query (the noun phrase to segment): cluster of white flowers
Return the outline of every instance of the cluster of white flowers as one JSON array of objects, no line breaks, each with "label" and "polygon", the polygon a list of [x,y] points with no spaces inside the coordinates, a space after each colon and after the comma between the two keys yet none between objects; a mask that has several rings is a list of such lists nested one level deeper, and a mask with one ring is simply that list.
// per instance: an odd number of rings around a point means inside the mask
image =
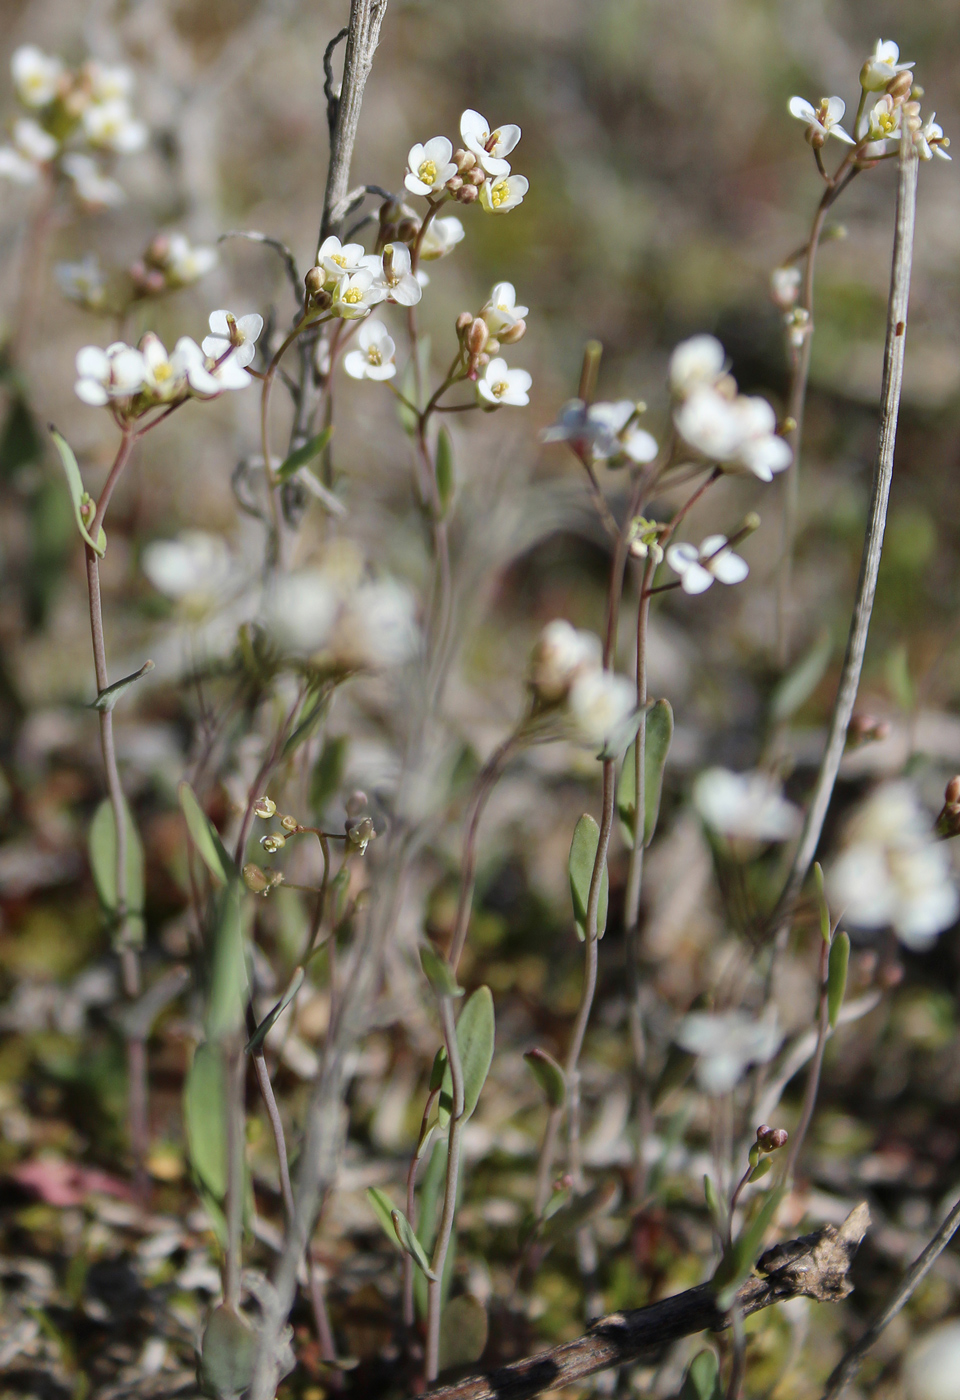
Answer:
[{"label": "cluster of white flowers", "polygon": [[670,361],[670,386],[676,401],[674,420],[676,428],[686,443],[705,458],[732,472],[751,473],[765,482],[791,465],[791,447],[776,433],[777,423],[775,411],[764,398],[739,394],[734,378],[726,371],[726,355],[720,342],[710,335],[698,335],[677,346]]},{"label": "cluster of white flowers", "polygon": [[952,877],[947,849],[934,835],[931,820],[908,781],[896,781],[881,785],[864,801],[849,820],[844,836],[843,848],[827,874],[827,887],[831,900],[852,924],[869,930],[891,926],[901,942],[918,951],[930,946],[938,934],[953,924],[960,912],[960,896]]},{"label": "cluster of white flowers", "polygon": [[489,213],[507,213],[521,203],[529,187],[526,177],[513,174],[507,157],[518,144],[521,134],[520,127],[510,124],[491,129],[485,117],[470,108],[461,113],[460,131],[463,147],[455,150],[448,138],[439,135],[424,143],[417,143],[409,150],[404,184],[407,190],[434,203],[451,198],[467,203],[477,201]]},{"label": "cluster of white flowers", "polygon": [[133,115],[130,103],[134,77],[127,67],[88,61],[75,70],[68,69],[59,58],[46,54],[32,44],[17,48],[11,58],[12,79],[19,99],[32,115],[18,119],[13,123],[11,144],[0,148],[0,176],[24,186],[34,185],[47,175],[58,171],[70,179],[79,202],[92,207],[110,207],[123,202],[125,195],[120,184],[102,171],[94,155],[118,156],[140,152],[149,140],[146,126]]},{"label": "cluster of white flowers", "polygon": [[157,234],[140,258],[136,259],[121,276],[119,269],[108,276],[95,254],[88,254],[78,263],[62,262],[55,265],[56,280],[64,297],[92,311],[115,313],[132,302],[160,295],[192,284],[212,270],[220,260],[217,251],[213,246],[192,245],[183,233],[174,232]]},{"label": "cluster of white flowers", "polygon": [[391,578],[368,580],[339,577],[332,571],[309,569],[276,578],[266,605],[266,624],[271,635],[285,650],[310,660],[313,664],[336,671],[377,670],[398,666],[414,658],[420,650],[420,636],[416,618],[416,598],[407,586]]},{"label": "cluster of white flowers", "polygon": [[543,629],[531,655],[530,681],[537,702],[544,707],[561,709],[574,737],[590,746],[613,750],[624,746],[632,736],[636,709],[636,688],[630,680],[603,669],[601,642],[595,634],[575,629],[566,620],[556,619]]},{"label": "cluster of white flowers", "polygon": [[[800,96],[790,98],[788,111],[805,125],[807,142],[818,151],[830,135],[859,148],[866,159],[875,159],[890,153],[889,143],[899,142],[905,130],[913,142],[920,159],[929,160],[935,155],[942,159],[951,159],[947,152],[949,142],[936,120],[936,112],[924,121],[918,100],[912,97],[913,81],[910,71],[915,64],[900,62],[898,45],[879,39],[873,54],[863,63],[859,79],[862,92],[860,116],[852,136],[840,125],[845,113],[845,102],[838,96],[824,97],[817,108]],[[874,104],[868,105],[867,96],[882,94]]]},{"label": "cluster of white flowers", "polygon": [[734,840],[769,842],[779,842],[791,839],[799,830],[801,815],[798,809],[784,797],[778,783],[770,774],[759,771],[736,773],[720,767],[713,767],[700,774],[695,781],[692,794],[694,806],[704,823],[719,834]]},{"label": "cluster of white flowers", "polygon": [[639,426],[637,420],[645,405],[628,400],[609,402],[596,402],[587,407],[581,399],[572,399],[564,405],[556,422],[540,433],[541,441],[548,443],[564,441],[569,443],[576,453],[593,461],[631,461],[637,464],[645,464],[654,460],[659,450],[657,443],[651,434]]},{"label": "cluster of white flowers", "polygon": [[238,318],[220,309],[209,316],[210,334],[199,347],[191,337],[181,337],[170,355],[156,335],[148,332],[136,348],[116,341],[105,349],[86,345],[77,353],[75,391],[80,399],[91,406],[109,406],[116,416],[132,419],[160,405],[168,405],[191,396],[210,399],[224,391],[243,389],[252,381],[245,367],[251,363],[263,324],[261,316],[254,314]]},{"label": "cluster of white flowers", "polygon": [[734,1088],[750,1065],[768,1063],[780,1047],[783,1037],[773,1017],[755,1020],[739,1010],[722,1013],[694,1012],[685,1017],[674,1036],[677,1045],[698,1057],[695,1072],[698,1083],[702,1090],[712,1096],[722,1096]]}]

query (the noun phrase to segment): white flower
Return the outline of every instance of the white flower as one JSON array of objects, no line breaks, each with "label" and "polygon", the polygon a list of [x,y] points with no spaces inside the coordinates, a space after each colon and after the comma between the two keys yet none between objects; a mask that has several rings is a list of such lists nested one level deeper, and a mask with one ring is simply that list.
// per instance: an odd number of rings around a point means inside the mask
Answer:
[{"label": "white flower", "polygon": [[884,94],[869,111],[867,136],[871,142],[885,140],[899,140],[901,133],[901,121],[902,109],[889,94]]},{"label": "white flower", "polygon": [[725,548],[728,539],[722,535],[713,535],[705,538],[699,549],[691,543],[680,543],[669,546],[666,554],[667,564],[680,575],[682,590],[688,594],[700,594],[710,587],[715,578],[725,584],[735,584],[744,580],[749,573],[748,565],[740,556]]},{"label": "white flower", "polygon": [[530,681],[539,698],[548,703],[554,703],[563,698],[576,678],[582,673],[600,670],[602,663],[602,646],[599,638],[592,632],[575,629],[567,620],[555,619],[544,627],[534,647],[531,658]]},{"label": "white flower", "polygon": [[494,286],[488,301],[480,313],[491,335],[496,337],[503,331],[511,328],[528,315],[529,307],[516,305],[516,294],[514,286],[508,282],[501,282]]},{"label": "white flower", "polygon": [[465,236],[463,224],[455,215],[438,218],[434,218],[428,226],[422,241],[420,255],[421,261],[435,260],[447,255]]},{"label": "white flower", "polygon": [[91,145],[121,154],[136,153],[147,145],[148,133],[146,125],[134,117],[127,102],[121,98],[113,98],[103,102],[94,102],[85,108],[82,119],[85,134]]},{"label": "white flower", "polygon": [[333,295],[332,308],[333,314],[347,320],[359,319],[368,315],[373,306],[380,303],[385,297],[384,289],[377,285],[374,275],[367,267],[362,268],[345,276],[337,283]]},{"label": "white flower", "polygon": [[231,572],[230,556],[225,541],[221,536],[198,530],[185,530],[174,539],[155,541],[147,545],[142,554],[141,566],[150,583],[160,592],[173,599],[215,596],[228,580]]},{"label": "white flower", "polygon": [[732,1011],[724,1013],[693,1012],[684,1018],[677,1030],[674,1040],[684,1049],[698,1057],[695,1073],[700,1086],[708,1095],[719,1096],[728,1093],[733,1089],[749,1065],[769,1062],[776,1053],[783,1039],[774,1019],[754,1020],[741,1011]]},{"label": "white flower", "polygon": [[352,669],[379,669],[398,666],[413,658],[419,650],[420,640],[416,620],[416,600],[408,587],[392,578],[362,584],[350,597],[336,623],[330,643],[332,653],[340,665]]},{"label": "white flower", "polygon": [[678,431],[687,443],[709,459],[721,462],[732,459],[741,439],[740,425],[732,411],[732,400],[707,384],[700,384],[693,389],[675,412],[674,419]]},{"label": "white flower", "polygon": [[325,285],[331,288],[345,276],[365,265],[365,251],[362,245],[358,243],[342,244],[338,236],[332,235],[324,240],[317,253],[316,265],[326,273]]},{"label": "white flower", "polygon": [[77,263],[62,262],[55,264],[54,273],[62,295],[66,298],[90,309],[99,309],[105,301],[106,287],[106,278],[95,254],[89,254],[81,261]]},{"label": "white flower", "polygon": [[593,455],[604,459],[625,454],[637,463],[648,463],[657,456],[658,446],[653,436],[634,422],[639,407],[631,399],[613,402],[596,402],[587,410],[586,418],[589,428],[598,430],[593,441]]},{"label": "white flower", "polygon": [[202,395],[213,395],[219,393],[222,386],[206,367],[206,359],[200,347],[190,337],[180,337],[173,351],[169,356],[159,337],[148,332],[141,340],[140,349],[146,367],[145,386],[157,402],[168,402],[178,397],[187,387]]},{"label": "white flower", "polygon": [[677,429],[686,442],[707,458],[733,469],[747,470],[765,482],[771,480],[772,475],[788,467],[792,459],[792,452],[785,440],[776,435],[776,416],[771,406],[760,397],[738,396],[734,399],[705,383],[694,388],[675,412],[674,419]]},{"label": "white flower", "polygon": [[828,873],[829,896],[854,924],[867,929],[891,926],[900,940],[909,947],[920,951],[930,946],[938,934],[951,925],[960,913],[960,896],[951,878],[949,858],[944,845],[933,837],[929,815],[922,808],[910,783],[898,781],[881,785],[861,805],[847,825],[843,849]]},{"label": "white flower", "polygon": [[942,145],[950,143],[944,141],[944,134],[941,126],[935,121],[936,113],[934,112],[920,130],[914,133],[913,139],[919,158],[928,162],[935,155],[940,158],[948,161],[952,159]]},{"label": "white flower", "polygon": [[408,170],[404,178],[405,187],[414,194],[424,196],[442,190],[447,181],[457,173],[457,166],[451,161],[452,145],[447,137],[434,137],[424,144],[415,144],[410,150],[408,156]]},{"label": "white flower", "polygon": [[82,203],[95,208],[119,206],[126,201],[126,195],[121,185],[110,177],[102,175],[96,162],[91,156],[78,152],[69,152],[62,157],[61,168],[73,180],[76,194]]},{"label": "white flower", "polygon": [[833,135],[849,144],[855,144],[854,140],[838,125],[845,113],[845,104],[839,96],[835,96],[822,98],[819,107],[815,108],[810,102],[800,96],[792,96],[787,106],[790,114],[807,125],[807,138],[813,146],[822,145],[827,136]]},{"label": "white flower", "polygon": [[678,344],[671,355],[669,370],[670,387],[676,398],[686,399],[693,390],[703,385],[713,386],[723,375],[726,357],[722,344],[712,335],[700,334]]},{"label": "white flower", "polygon": [[913,62],[907,63],[899,63],[899,48],[895,42],[879,39],[874,53],[863,65],[860,75],[860,84],[867,91],[882,91],[892,79],[901,72],[908,71],[915,66]]},{"label": "white flower", "polygon": [[370,318],[361,327],[358,334],[358,347],[347,354],[344,359],[344,369],[353,379],[369,378],[380,382],[394,377],[397,371],[394,361],[395,344],[382,322]]},{"label": "white flower", "polygon": [[30,185],[38,182],[41,167],[50,162],[58,150],[58,141],[31,118],[20,118],[13,125],[13,146],[0,149],[0,174],[21,185]]},{"label": "white flower", "polygon": [[771,274],[771,296],[775,304],[784,311],[789,311],[796,303],[799,296],[802,280],[802,276],[799,267],[790,265],[775,268]]},{"label": "white flower", "polygon": [[375,271],[376,284],[385,292],[387,300],[403,306],[414,306],[422,299],[422,285],[413,271],[410,249],[404,243],[386,244],[382,258],[369,254],[365,264]]},{"label": "white flower", "polygon": [[497,405],[504,404],[516,406],[526,406],[529,402],[528,391],[533,383],[529,373],[522,369],[509,369],[503,358],[494,358],[486,367],[483,378],[478,381],[477,388],[481,397],[491,403]]},{"label": "white flower", "polygon": [[907,1400],[960,1400],[960,1321],[954,1319],[940,1323],[911,1343],[905,1358],[902,1373],[902,1380]]},{"label": "white flower", "polygon": [[529,188],[529,181],[523,176],[508,174],[500,177],[488,179],[480,186],[479,202],[486,211],[497,214],[508,212],[521,203]]},{"label": "white flower", "polygon": [[759,771],[736,773],[720,767],[707,769],[697,777],[692,791],[693,804],[704,823],[722,835],[736,839],[759,841],[786,841],[799,830],[800,814],[798,809],[784,797],[776,780],[769,774]]},{"label": "white flower", "polygon": [[201,342],[204,354],[217,361],[233,347],[232,361],[242,369],[252,363],[256,354],[256,343],[263,327],[263,318],[258,314],[252,313],[236,318],[228,311],[220,309],[210,313],[209,320],[210,335]]},{"label": "white flower", "polygon": [[114,342],[104,350],[94,346],[83,347],[77,354],[75,363],[78,378],[75,384],[75,393],[85,403],[92,406],[103,406],[115,399],[127,398],[139,391],[148,376],[143,354],[122,342]]},{"label": "white flower", "polygon": [[217,265],[219,259],[217,251],[214,247],[202,246],[192,246],[186,236],[181,233],[171,233],[167,238],[167,249],[163,265],[169,287],[177,287],[189,285],[203,277]]},{"label": "white flower", "polygon": [[[237,357],[239,352],[230,353],[221,362],[204,352],[204,370],[216,386],[216,392],[225,391],[238,391],[248,387],[255,381],[244,365]],[[195,386],[202,395],[215,392],[208,386],[205,390]],[[199,381],[199,367],[196,377]]]},{"label": "white flower", "polygon": [[510,166],[505,157],[515,148],[521,138],[521,128],[515,125],[505,125],[491,131],[485,118],[473,109],[467,109],[462,113],[460,125],[461,136],[465,147],[477,157],[487,175],[496,176],[509,174]]},{"label": "white flower", "polygon": [[327,642],[337,611],[339,601],[337,593],[327,576],[316,570],[304,570],[276,578],[266,607],[266,619],[271,638],[287,649],[304,654],[314,654]]},{"label": "white flower", "polygon": [[605,670],[584,670],[574,679],[567,696],[567,709],[576,737],[589,745],[616,748],[624,746],[628,740],[627,732],[636,708],[636,688],[633,682]]},{"label": "white flower", "polygon": [[56,98],[64,73],[64,66],[58,57],[46,55],[35,45],[23,45],[15,50],[11,58],[11,74],[20,100],[28,107],[46,107]]},{"label": "white flower", "polygon": [[732,465],[744,468],[761,480],[769,482],[772,476],[788,468],[792,460],[792,451],[786,441],[776,433],[777,422],[775,412],[769,403],[761,397],[738,395],[731,406],[732,417],[739,430],[739,440],[731,457]]},{"label": "white flower", "polygon": [[83,67],[89,83],[92,102],[100,104],[111,101],[129,99],[133,88],[133,75],[130,69],[123,65],[108,65],[96,60],[90,60]]}]

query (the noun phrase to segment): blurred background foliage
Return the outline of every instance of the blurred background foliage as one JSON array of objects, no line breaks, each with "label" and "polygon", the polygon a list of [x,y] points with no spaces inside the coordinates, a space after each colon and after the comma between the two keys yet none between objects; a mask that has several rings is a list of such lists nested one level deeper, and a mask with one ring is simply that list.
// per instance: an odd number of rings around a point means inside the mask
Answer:
[{"label": "blurred background foliage", "polygon": [[[151,147],[121,167],[130,202],[95,216],[62,211],[49,235],[21,359],[4,370],[0,440],[0,1145],[3,1281],[12,1320],[36,1326],[0,1395],[171,1394],[188,1383],[196,1322],[217,1286],[215,1246],[188,1179],[179,1102],[195,1026],[182,1002],[163,1018],[151,1043],[153,1205],[146,1215],[126,1197],[122,1042],[108,1013],[116,977],[85,856],[85,827],[101,793],[82,561],[66,493],[43,424],[56,421],[98,485],[113,455],[112,429],[72,395],[76,349],[113,339],[113,329],[60,297],[51,267],[96,250],[104,263],[129,264],[160,228],[212,243],[225,229],[258,228],[313,256],[327,153],[320,56],[347,9],[331,0],[129,0],[3,2],[2,58],[27,41],[76,62],[88,54],[132,64]],[[600,630],[607,547],[583,501],[575,462],[535,438],[575,389],[584,339],[602,340],[601,395],[645,398],[653,432],[666,421],[666,356],[679,338],[708,329],[722,339],[741,387],[783,405],[788,367],[768,272],[804,240],[821,185],[786,98],[837,92],[855,107],[859,66],[879,35],[899,42],[948,135],[960,131],[960,9],[944,0],[915,5],[807,0],[391,0],[361,122],[354,177],[396,188],[411,142],[455,131],[465,105],[524,128],[515,166],[532,184],[523,206],[503,221],[465,209],[466,243],[431,271],[421,317],[444,364],[458,311],[481,306],[493,281],[509,279],[531,309],[527,338],[509,356],[535,375],[531,408],[453,427],[462,502],[453,534],[467,647],[448,686],[445,720],[472,766],[520,711],[524,658],[539,626],[556,615]],[[853,991],[882,985],[882,1003],[834,1040],[790,1226],[834,1220],[866,1193],[877,1221],[856,1265],[857,1294],[841,1309],[798,1304],[751,1318],[750,1396],[813,1397],[844,1345],[918,1248],[957,1172],[960,1132],[957,935],[950,931],[928,955],[904,954],[885,938],[854,948]],[[556,1248],[538,1273],[525,1312],[509,1309],[517,1226],[528,1203],[541,1108],[519,1055],[533,1042],[560,1051],[580,992],[580,954],[570,922],[564,863],[575,818],[597,802],[597,765],[558,748],[537,750],[502,783],[483,829],[480,896],[462,973],[469,987],[488,982],[497,999],[498,1057],[471,1136],[456,1285],[500,1309],[484,1359],[492,1362],[582,1330],[584,1291],[571,1243]],[[960,767],[960,298],[960,198],[954,165],[922,169],[904,405],[887,543],[859,708],[889,722],[889,736],[849,760],[837,808],[877,776],[910,769],[935,811],[945,778]],[[689,526],[730,530],[754,507],[764,523],[743,547],[752,575],[741,589],[663,599],[651,628],[651,693],[671,698],[678,727],[645,898],[644,954],[653,1043],[743,954],[712,888],[710,854],[686,802],[691,775],[710,761],[752,767],[770,734],[781,485],[725,479]],[[793,605],[795,660],[827,636],[831,653],[820,684],[773,740],[794,797],[806,792],[835,688],[859,559],[876,428],[896,171],[882,167],[854,182],[820,256]],[[456,825],[441,833],[412,883],[391,966],[392,1022],[365,1045],[351,1100],[352,1136],[340,1188],[326,1207],[319,1245],[340,1349],[359,1359],[356,1394],[392,1394],[397,1271],[361,1193],[372,1183],[400,1191],[437,1031],[408,952],[421,929],[442,938],[453,922],[457,851]],[[178,416],[144,444],[116,496],[104,581],[109,646],[119,675],[149,655],[173,656],[185,623],[142,576],[143,546],[187,527],[222,532],[253,569],[261,539],[236,510],[230,472],[256,436],[253,394]],[[679,1092],[658,1117],[649,1196],[598,1221],[601,1268],[592,1283],[605,1309],[634,1306],[702,1280],[711,1236],[697,1185],[709,1152],[709,1122],[695,1096]],[[148,853],[148,965],[151,977],[187,955],[183,838],[174,790],[189,758],[198,705],[171,661],[118,712],[120,755]],[[384,567],[421,584],[428,570],[403,437],[388,395],[346,381],[339,390],[336,460],[352,538]],[[594,1174],[626,1171],[629,1049],[620,926],[625,850],[611,854],[611,919],[584,1068],[588,1165]],[[289,314],[280,266],[263,247],[230,240],[215,271],[195,286],[135,308],[125,334],[201,335],[214,305]],[[948,1253],[868,1364],[861,1395],[904,1395],[899,1358],[913,1336],[958,1312],[960,1263]],[[291,1123],[298,1123],[329,1010],[322,958],[301,995],[278,1082]],[[362,698],[335,710],[329,733],[355,736],[326,801],[387,771],[389,739]],[[0,207],[0,315],[12,326],[30,252],[31,193],[4,185]],[[303,936],[305,906],[287,890],[257,909],[263,988],[285,984]],[[251,1255],[266,1268],[279,1213],[270,1133],[251,1095],[249,1145],[263,1224]],[[812,1023],[814,950],[799,936],[776,993],[787,1031]],[[284,1393],[317,1400],[330,1389],[303,1312],[295,1316],[301,1360]],[[622,1378],[623,1391],[674,1395],[691,1345]],[[321,557],[324,533],[307,523],[300,559]],[[309,771],[290,785],[307,802]],[[54,1161],[41,1180],[23,1166]]]}]

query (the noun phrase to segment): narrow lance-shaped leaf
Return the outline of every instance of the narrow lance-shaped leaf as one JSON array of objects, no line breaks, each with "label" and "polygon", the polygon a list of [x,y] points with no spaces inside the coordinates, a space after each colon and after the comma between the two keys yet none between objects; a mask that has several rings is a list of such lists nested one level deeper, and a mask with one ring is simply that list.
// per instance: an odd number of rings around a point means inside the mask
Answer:
[{"label": "narrow lance-shaped leaf", "polygon": [[190,1163],[198,1179],[217,1201],[222,1201],[226,1193],[227,1155],[224,1109],[226,1090],[223,1056],[219,1047],[207,1042],[197,1047],[184,1084],[183,1110]]},{"label": "narrow lance-shaped leaf", "polygon": [[705,1174],[703,1180],[706,1204],[717,1233],[722,1235],[725,1225],[725,1213],[720,1200],[715,1183],[709,1175]]},{"label": "narrow lance-shaped leaf", "polygon": [[457,998],[464,996],[464,989],[459,986],[449,964],[431,948],[425,945],[420,950],[420,958],[423,971],[432,988],[438,995]]},{"label": "narrow lance-shaped leaf", "polygon": [[[117,856],[116,829],[112,802],[106,798],[98,807],[89,830],[89,857],[94,880],[101,903],[110,913],[116,913],[118,908],[117,885]],[[139,835],[128,806],[124,803],[126,834],[126,885],[125,900],[127,915],[125,939],[130,946],[141,946],[144,936],[143,913],[145,895],[143,850]]]},{"label": "narrow lance-shaped leaf", "polygon": [[524,1059],[544,1093],[548,1103],[552,1109],[561,1109],[566,1101],[566,1079],[563,1069],[547,1052],[539,1048],[534,1048],[524,1053]]},{"label": "narrow lance-shaped leaf", "polygon": [[372,1187],[365,1190],[366,1197],[373,1211],[385,1234],[392,1244],[398,1251],[402,1249],[395,1229],[393,1224],[392,1213],[395,1207],[393,1202],[387,1193],[378,1188]]},{"label": "narrow lance-shaped leaf", "polygon": [[211,1040],[221,1040],[238,1034],[243,1024],[244,1006],[247,994],[247,978],[241,912],[241,884],[234,880],[222,894],[220,902],[220,916],[216,931],[210,992],[206,1022],[207,1034]]},{"label": "narrow lance-shaped leaf", "polygon": [[300,468],[306,465],[322,453],[330,441],[333,431],[333,426],[328,426],[290,454],[276,471],[276,478],[281,483],[288,481]]},{"label": "narrow lance-shaped leaf", "polygon": [[448,429],[441,425],[438,436],[436,450],[436,482],[440,517],[444,517],[448,512],[454,496],[455,482],[452,442]]},{"label": "narrow lance-shaped leaf", "polygon": [[828,964],[828,1018],[831,1029],[835,1029],[845,995],[850,949],[850,940],[847,932],[841,932],[836,935],[830,948]]},{"label": "narrow lance-shaped leaf", "polygon": [[720,1376],[718,1359],[713,1351],[705,1349],[699,1352],[690,1362],[678,1400],[722,1400],[724,1392]]},{"label": "narrow lance-shaped leaf", "polygon": [[100,692],[89,708],[95,709],[102,712],[108,712],[112,710],[125,691],[129,689],[141,678],[155,668],[153,660],[147,660],[139,670],[117,681]]},{"label": "narrow lance-shaped leaf", "polygon": [[[587,937],[587,926],[589,895],[599,844],[600,829],[594,818],[585,813],[579,820],[575,829],[568,859],[568,868],[575,921],[579,937],[583,940]],[[601,937],[605,929],[607,916],[609,878],[605,862],[600,879],[599,899],[597,913],[597,936]]]},{"label": "narrow lance-shaped leaf", "polygon": [[821,934],[824,942],[829,946],[831,939],[831,933],[829,907],[826,898],[823,871],[819,862],[814,862],[814,873],[817,890]]},{"label": "narrow lance-shaped leaf", "polygon": [[[646,715],[644,739],[644,847],[649,846],[655,833],[659,815],[665,766],[673,736],[674,722],[672,707],[667,700],[659,700],[650,707]],[[617,794],[617,807],[627,843],[632,845],[635,831],[636,811],[636,740],[628,749],[624,759]]]},{"label": "narrow lance-shaped leaf", "polygon": [[179,784],[178,791],[180,804],[190,835],[197,850],[217,883],[226,884],[236,873],[233,862],[227,853],[212,823],[203,811],[189,783],[184,780]]},{"label": "narrow lance-shaped leaf", "polygon": [[818,638],[812,647],[780,681],[775,688],[770,698],[770,715],[773,723],[783,723],[799,710],[816,689],[826,672],[832,653],[832,640],[829,632],[825,631]]},{"label": "narrow lance-shaped leaf", "polygon": [[731,1305],[737,1289],[748,1275],[759,1252],[763,1238],[773,1219],[784,1193],[785,1187],[783,1183],[767,1194],[755,1218],[725,1252],[711,1281],[711,1287],[717,1292],[719,1306],[725,1310]]},{"label": "narrow lance-shaped leaf", "polygon": [[[464,1102],[463,1121],[469,1120],[475,1109],[492,1061],[495,1038],[495,1015],[492,995],[488,987],[482,986],[467,1000],[457,1022],[456,1034],[462,1069],[464,1086]],[[449,1122],[453,1104],[452,1074],[448,1063],[445,1069],[439,1104],[439,1120],[442,1128]]]},{"label": "narrow lance-shaped leaf", "polygon": [[106,553],[106,536],[101,526],[99,533],[96,544],[88,531],[83,512],[83,505],[91,500],[85,491],[76,457],[66,440],[51,423],[49,428],[60,457],[66,477],[74,509],[77,526],[84,541],[101,557]]},{"label": "narrow lance-shaped leaf", "polygon": [[403,1212],[395,1207],[391,1213],[394,1230],[403,1250],[410,1255],[426,1278],[433,1282],[437,1280],[437,1274],[430,1268],[430,1262],[422,1245],[416,1234]]},{"label": "narrow lance-shaped leaf", "polygon": [[246,1046],[246,1052],[252,1054],[258,1053],[262,1046],[267,1035],[283,1012],[296,996],[304,980],[305,972],[303,966],[298,966],[283,996],[259,1024]]}]

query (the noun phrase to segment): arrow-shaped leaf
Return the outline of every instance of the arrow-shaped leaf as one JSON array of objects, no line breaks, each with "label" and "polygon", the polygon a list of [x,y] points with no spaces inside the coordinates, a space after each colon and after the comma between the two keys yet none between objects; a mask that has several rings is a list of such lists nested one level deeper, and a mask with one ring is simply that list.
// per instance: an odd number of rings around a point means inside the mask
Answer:
[{"label": "arrow-shaped leaf", "polygon": [[112,710],[124,692],[131,687],[141,678],[154,669],[155,663],[151,660],[147,660],[139,670],[125,677],[109,686],[99,693],[96,699],[91,703],[90,708],[103,712],[108,712]]},{"label": "arrow-shaped leaf", "polygon": [[96,544],[88,531],[82,509],[85,499],[90,500],[85,490],[76,457],[66,440],[51,423],[49,430],[56,446],[63,466],[73,504],[76,521],[81,536],[97,555],[103,556],[106,549],[106,537],[101,526]]}]

